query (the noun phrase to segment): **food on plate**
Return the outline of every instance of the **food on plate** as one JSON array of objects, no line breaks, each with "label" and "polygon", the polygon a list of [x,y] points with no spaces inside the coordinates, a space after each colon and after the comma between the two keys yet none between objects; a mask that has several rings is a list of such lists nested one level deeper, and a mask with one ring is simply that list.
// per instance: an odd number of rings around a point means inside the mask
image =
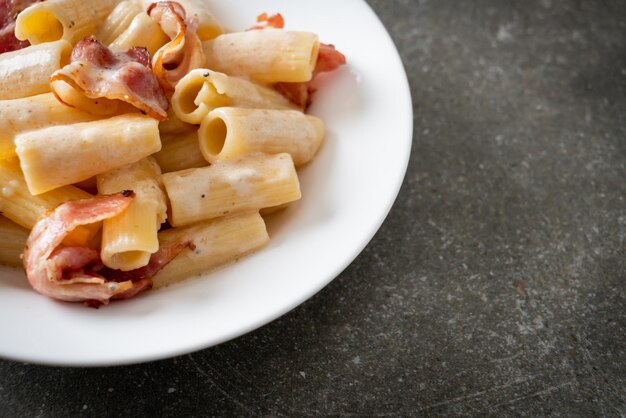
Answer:
[{"label": "food on plate", "polygon": [[119,0],[99,0],[88,2],[81,0],[46,0],[29,6],[18,14],[15,24],[15,35],[17,39],[29,41],[32,45],[56,41],[62,39],[73,44],[83,38],[94,34],[102,23],[117,4]]},{"label": "food on plate", "polygon": [[49,78],[50,88],[59,101],[71,107],[77,108],[98,115],[110,115],[123,110],[119,108],[120,103],[127,103],[135,107],[145,114],[159,120],[164,120],[167,116],[166,110],[169,105],[165,93],[161,87],[159,81],[150,67],[150,57],[147,48],[133,46],[128,51],[114,53],[95,38],[89,37],[80,40],[73,48],[69,63],[53,73]]},{"label": "food on plate", "polygon": [[50,92],[50,77],[51,73],[63,67],[68,60],[72,47],[70,43],[64,40],[60,40],[36,45],[32,45],[20,50],[5,53],[0,55],[0,100],[28,97],[43,93]]},{"label": "food on plate", "polygon": [[310,161],[316,153],[320,146],[324,136],[324,126],[321,119],[295,110],[279,110],[257,109],[230,107],[221,107],[213,110],[203,119],[198,132],[200,149],[206,160],[211,163],[255,153],[275,154],[284,152],[290,155],[295,166],[300,166]]},{"label": "food on plate", "polygon": [[148,9],[148,15],[159,24],[171,41],[157,50],[152,60],[152,69],[165,90],[173,90],[179,80],[190,70],[201,67],[204,63],[204,55],[201,42],[196,32],[198,23],[196,19],[185,20],[185,10],[178,2],[154,2]]},{"label": "food on plate", "polygon": [[194,124],[200,124],[206,115],[212,110],[218,107],[230,106],[243,108],[268,109],[296,109],[289,99],[270,87],[257,84],[243,78],[231,76],[207,69],[197,69],[190,72],[180,80],[172,96],[171,102],[172,108],[177,118],[187,123]]},{"label": "food on plate", "polygon": [[128,299],[152,288],[163,287],[236,260],[263,247],[269,240],[263,217],[301,198],[297,169],[311,161],[322,145],[325,130],[323,120],[304,113],[311,101],[315,76],[343,65],[346,58],[333,47],[319,42],[317,34],[283,29],[284,17],[262,13],[248,30],[229,33],[199,0],[157,2],[104,0],[87,3],[81,0],[6,0],[0,6],[0,264],[22,265],[33,289],[50,298],[98,307],[116,299]]}]

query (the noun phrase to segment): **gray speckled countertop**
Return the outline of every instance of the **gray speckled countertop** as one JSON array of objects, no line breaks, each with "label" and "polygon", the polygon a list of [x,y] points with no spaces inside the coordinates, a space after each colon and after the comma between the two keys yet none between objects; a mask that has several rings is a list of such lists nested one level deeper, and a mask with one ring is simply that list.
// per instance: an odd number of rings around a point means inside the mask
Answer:
[{"label": "gray speckled countertop", "polygon": [[155,363],[126,367],[90,369],[51,368],[0,361],[0,416],[148,415],[187,415],[195,413],[223,416],[417,415],[622,416],[626,415],[626,272],[625,268],[626,176],[626,2],[570,0],[513,1],[493,0],[373,0],[369,1],[391,33],[404,60],[413,94],[415,130],[412,154],[405,182],[389,217],[368,247],[346,271],[314,298],[277,321],[239,339],[197,353]]}]

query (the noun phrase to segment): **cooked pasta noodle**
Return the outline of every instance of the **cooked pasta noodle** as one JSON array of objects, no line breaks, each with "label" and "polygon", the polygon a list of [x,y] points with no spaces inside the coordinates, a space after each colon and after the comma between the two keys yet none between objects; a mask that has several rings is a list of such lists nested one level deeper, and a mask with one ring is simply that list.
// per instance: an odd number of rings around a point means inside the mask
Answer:
[{"label": "cooked pasta noodle", "polygon": [[135,114],[129,114],[106,119],[69,125],[54,126],[38,130],[21,133],[15,137],[16,149],[30,193],[37,195],[65,185],[72,184],[89,178],[96,174],[138,161],[160,150],[161,146],[158,130],[158,121],[152,118]]},{"label": "cooked pasta noodle", "polygon": [[92,35],[98,27],[106,18],[118,2],[118,0],[99,0],[92,2],[81,0],[48,0],[44,2],[36,3],[28,7],[18,15],[15,28],[15,36],[21,40],[27,40],[33,45],[62,39],[74,43],[84,37]]},{"label": "cooked pasta noodle", "polygon": [[227,33],[202,0],[177,0],[177,4],[147,0],[49,0],[33,3],[16,16],[15,35],[26,47],[0,56],[0,263],[24,267],[29,284],[41,294],[65,301],[81,301],[96,307],[115,299],[126,299],[152,287],[161,288],[227,264],[262,248],[269,239],[263,216],[285,209],[302,197],[296,168],[312,160],[323,142],[325,128],[321,119],[304,113],[289,88],[309,94],[309,84],[335,49],[320,43],[315,33],[279,30],[283,22],[279,14],[270,21],[264,13],[256,21],[268,21],[250,31]]},{"label": "cooked pasta noodle", "polygon": [[33,45],[21,50],[0,54],[0,99],[14,99],[50,92],[49,80],[51,73],[65,65],[69,60],[71,49],[70,43],[62,40],[39,45]]},{"label": "cooked pasta noodle", "polygon": [[157,232],[161,224],[166,220],[166,205],[165,196],[160,184],[161,171],[153,158],[149,157],[135,163],[98,175],[97,179],[99,194],[112,194],[125,190],[132,190],[136,196],[128,207],[122,214],[103,221],[103,230],[101,256],[103,263],[108,267],[125,271],[136,269],[148,264],[151,254],[155,253],[159,247]]},{"label": "cooked pasta noodle", "polygon": [[229,107],[223,107],[214,110],[206,116],[201,125],[198,133],[200,148],[204,157],[212,163],[222,160],[234,158],[257,152],[272,154],[285,153],[290,154],[296,167],[302,165],[311,160],[321,145],[324,135],[324,129],[323,122],[317,117],[306,115],[299,111],[291,110],[278,110],[248,109]]},{"label": "cooked pasta noodle", "polygon": [[236,76],[244,76],[261,83],[292,82],[305,82],[311,80],[317,59],[319,48],[318,35],[307,32],[298,32],[267,28],[269,29],[224,34],[203,43],[206,62],[208,68]]},{"label": "cooked pasta noodle", "polygon": [[153,155],[164,173],[182,170],[192,168],[197,168],[207,166],[208,162],[203,157],[198,144],[198,134],[197,129],[184,134],[162,135],[162,150]]},{"label": "cooked pasta noodle", "polygon": [[295,201],[301,198],[299,183],[293,162],[289,154],[268,155],[264,154],[258,154],[235,160],[220,162],[208,167],[191,169],[164,174],[163,180],[170,202],[171,210],[170,225],[181,226],[238,212],[253,211]]},{"label": "cooked pasta noodle", "polygon": [[222,73],[204,69],[197,69],[189,72],[178,84],[172,97],[172,107],[177,117],[182,121],[193,124],[200,124],[203,118],[213,109],[224,106],[269,109],[297,109],[286,98],[274,90],[251,82],[242,78],[232,77]]},{"label": "cooked pasta noodle", "polygon": [[243,256],[257,250],[270,240],[263,220],[257,212],[249,212],[199,223],[183,228],[175,228],[159,233],[159,241],[164,242],[171,242],[178,239],[189,239],[194,245],[193,249],[186,249],[153,278],[155,288],[163,287],[234,261]]}]

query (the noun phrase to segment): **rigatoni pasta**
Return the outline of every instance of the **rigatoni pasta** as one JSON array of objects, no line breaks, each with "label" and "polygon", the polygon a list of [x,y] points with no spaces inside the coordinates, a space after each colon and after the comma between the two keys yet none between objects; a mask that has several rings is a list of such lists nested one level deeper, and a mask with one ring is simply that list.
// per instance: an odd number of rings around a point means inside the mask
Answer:
[{"label": "rigatoni pasta", "polygon": [[80,301],[94,308],[115,299],[126,299],[153,287],[163,287],[234,261],[264,246],[269,239],[263,216],[288,207],[302,196],[296,167],[311,161],[323,142],[324,124],[320,119],[302,112],[316,74],[343,63],[344,57],[312,33],[278,30],[285,24],[281,15],[261,14],[249,32],[228,33],[200,0],[154,3],[148,0],[97,0],[94,4],[78,0],[48,0],[28,6],[17,17],[15,35],[33,45],[0,57],[0,263],[19,265],[21,252],[27,279],[36,291],[59,300]]},{"label": "rigatoni pasta", "polygon": [[186,16],[188,21],[192,21],[192,19],[196,21],[197,29],[197,34],[201,41],[212,39],[225,32],[220,23],[207,8],[205,4],[200,0],[179,0],[178,2],[183,6],[186,11]]},{"label": "rigatoni pasta", "polygon": [[197,130],[197,126],[181,121],[170,106],[167,111],[167,119],[159,123],[159,130],[162,135],[167,135],[184,134],[193,130]]},{"label": "rigatoni pasta", "polygon": [[92,35],[98,27],[106,18],[118,2],[118,0],[99,0],[92,2],[87,2],[83,0],[48,0],[44,2],[36,3],[23,10],[16,19],[15,36],[21,40],[27,40],[33,45],[62,39],[74,43],[84,37]]},{"label": "rigatoni pasta", "polygon": [[306,82],[311,80],[319,50],[319,42],[316,34],[308,32],[287,31],[278,29],[269,28],[267,29],[223,34],[211,40],[203,42],[203,46],[207,68],[237,76],[243,76],[260,83],[295,82]]},{"label": "rigatoni pasta", "polygon": [[126,0],[118,3],[108,16],[98,31],[97,38],[103,43],[108,45],[124,32],[130,25],[134,17],[144,10],[138,5],[130,1]]},{"label": "rigatoni pasta", "polygon": [[311,160],[321,145],[324,135],[324,126],[321,119],[293,110],[274,110],[222,107],[214,110],[205,117],[198,132],[200,148],[204,157],[212,163],[222,160],[234,158],[257,152],[271,154],[286,153],[290,154],[296,167],[302,165]]},{"label": "rigatoni pasta", "polygon": [[0,117],[3,123],[0,133],[0,159],[16,156],[14,138],[19,133],[51,126],[76,123],[97,120],[98,116],[64,105],[57,100],[50,92],[18,99],[6,100],[0,100]]},{"label": "rigatoni pasta", "polygon": [[158,121],[149,117],[136,114],[128,114],[107,119],[70,125],[55,126],[22,133],[15,137],[16,150],[30,192],[36,195],[62,186],[79,182],[102,172],[135,162],[160,150],[161,146],[158,130]]},{"label": "rigatoni pasta", "polygon": [[88,199],[91,195],[73,186],[68,186],[57,188],[48,192],[33,196],[29,191],[19,165],[19,161],[15,158],[11,159],[0,160],[0,184],[2,185],[0,189],[0,210],[4,216],[23,227],[30,229],[34,226],[38,219],[42,216],[49,210],[68,200]]},{"label": "rigatoni pasta", "polygon": [[282,95],[274,90],[237,77],[232,77],[222,73],[206,69],[197,69],[189,72],[177,85],[171,101],[173,110],[178,118],[182,121],[193,124],[200,124],[203,118],[213,109],[224,106],[269,109],[297,109],[294,105]]},{"label": "rigatoni pasta", "polygon": [[198,141],[198,130],[193,130],[182,134],[165,134],[161,136],[162,148],[158,153],[154,154],[154,157],[158,163],[163,173],[178,171],[191,168],[207,167],[208,163],[201,153]]},{"label": "rigatoni pasta", "polygon": [[151,56],[155,54],[157,50],[167,43],[170,39],[156,22],[148,16],[147,12],[143,11],[135,15],[128,27],[109,43],[110,48],[115,51],[125,51],[134,46],[146,47]]},{"label": "rigatoni pasta", "polygon": [[170,225],[182,226],[238,212],[253,211],[299,200],[301,195],[297,174],[290,155],[285,153],[276,155],[256,154],[235,160],[220,162],[208,167],[191,169],[164,174],[163,180],[171,207]]},{"label": "rigatoni pasta", "polygon": [[50,92],[49,80],[51,73],[65,65],[69,60],[71,49],[71,44],[63,40],[37,45],[33,45],[21,50],[0,54],[0,100],[20,98]]},{"label": "rigatoni pasta", "polygon": [[154,288],[160,288],[166,286],[237,260],[239,258],[259,249],[270,240],[262,217],[256,212],[248,212],[194,224],[184,228],[174,228],[159,233],[159,239],[162,243],[166,243],[185,238],[194,242],[194,248],[184,250],[162,270],[153,277]]},{"label": "rigatoni pasta", "polygon": [[103,222],[103,227],[101,251],[101,258],[106,267],[127,271],[146,266],[150,259],[151,255],[159,249],[157,231],[165,220],[167,207],[164,193],[160,183],[161,172],[159,166],[153,158],[149,157],[135,163],[106,172],[97,176],[98,190],[99,194],[112,194],[125,190],[132,190],[134,194],[134,199],[123,213]]}]

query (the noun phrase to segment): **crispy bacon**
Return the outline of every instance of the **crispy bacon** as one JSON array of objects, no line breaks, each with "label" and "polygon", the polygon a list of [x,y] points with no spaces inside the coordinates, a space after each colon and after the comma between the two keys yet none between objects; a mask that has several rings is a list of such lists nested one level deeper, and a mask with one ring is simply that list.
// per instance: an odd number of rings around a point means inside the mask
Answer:
[{"label": "crispy bacon", "polygon": [[276,83],[274,86],[275,89],[286,97],[293,103],[302,108],[307,108],[311,103],[311,97],[315,92],[314,82],[317,76],[324,72],[329,72],[334,70],[346,63],[346,59],[344,55],[338,51],[331,45],[320,43],[318,58],[314,69],[312,78],[310,81],[302,83]]},{"label": "crispy bacon", "polygon": [[24,48],[30,45],[28,41],[21,41],[16,38],[14,34],[16,16],[23,10],[32,4],[41,0],[0,0],[0,53],[8,52]]},{"label": "crispy bacon", "polygon": [[83,301],[89,306],[96,307],[107,303],[112,299],[128,299],[152,286],[151,277],[168,263],[186,247],[192,245],[188,242],[176,242],[164,245],[152,256],[147,267],[126,272],[104,268],[99,253],[96,249],[85,247],[64,247],[62,243],[64,238],[78,226],[96,223],[119,214],[127,208],[133,198],[132,192],[106,196],[99,196],[86,200],[66,202],[52,211],[35,225],[28,239],[23,259],[27,277],[33,288],[42,294],[60,300],[74,302]]},{"label": "crispy bacon", "polygon": [[68,234],[78,226],[95,223],[120,214],[130,203],[133,198],[122,194],[101,196],[86,200],[68,202],[61,205],[35,224],[27,241],[23,259],[27,277],[33,288],[42,294],[59,300],[72,301],[97,300],[105,304],[114,295],[132,288],[133,282],[109,283],[102,277],[97,275],[90,266],[96,266],[99,255],[93,250],[69,247],[57,249]]},{"label": "crispy bacon", "polygon": [[191,20],[185,21],[185,10],[181,4],[173,1],[162,1],[151,4],[148,9],[148,15],[160,25],[171,41],[159,49],[155,54],[152,60],[152,66],[161,86],[168,91],[172,91],[180,79],[193,69],[202,67],[205,60],[201,42],[197,34],[198,19],[194,16]]},{"label": "crispy bacon", "polygon": [[280,29],[284,28],[284,20],[283,16],[279,13],[270,16],[269,17],[267,13],[263,13],[257,16],[257,22],[258,24],[251,27],[247,30],[259,30],[267,28],[273,28]]},{"label": "crispy bacon", "polygon": [[331,44],[320,43],[318,58],[316,64],[313,74],[313,77],[323,72],[328,72],[332,71],[336,69],[340,66],[346,64],[346,59],[344,55],[340,52],[336,50],[335,46]]},{"label": "crispy bacon", "polygon": [[63,82],[68,84],[85,96],[91,99],[104,98],[128,103],[154,118],[160,120],[166,119],[169,103],[155,75],[150,68],[150,59],[148,51],[144,48],[134,47],[125,52],[115,53],[92,37],[81,39],[72,50],[70,64],[57,71],[51,76],[51,90],[60,101],[69,105],[64,99],[62,91],[57,86],[56,82]]}]

